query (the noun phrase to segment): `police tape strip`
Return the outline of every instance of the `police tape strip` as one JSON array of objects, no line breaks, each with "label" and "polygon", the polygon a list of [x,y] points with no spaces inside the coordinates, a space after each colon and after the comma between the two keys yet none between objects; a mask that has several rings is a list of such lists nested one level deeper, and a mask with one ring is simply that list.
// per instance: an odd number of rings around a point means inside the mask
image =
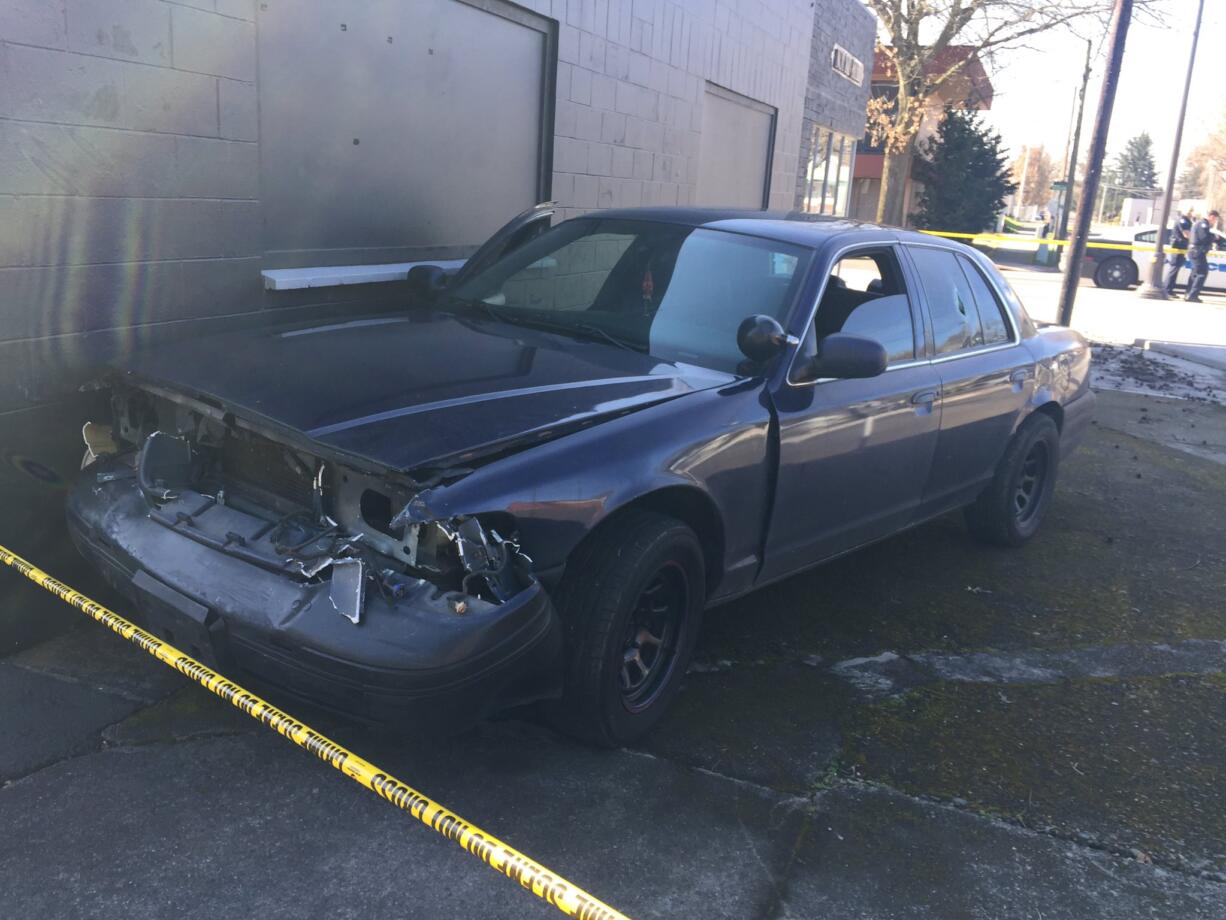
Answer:
[{"label": "police tape strip", "polygon": [[[1024,245],[1035,245],[1035,247],[1066,247],[1073,244],[1073,239],[1048,239],[1044,237],[1008,237],[998,233],[956,233],[952,231],[919,231],[933,237],[949,237],[955,239],[995,240],[1000,243],[1020,243]],[[1086,249],[1109,249],[1136,250],[1142,253],[1152,253],[1155,248],[1150,245],[1136,245],[1132,243],[1086,243]]]},{"label": "police tape strip", "polygon": [[404,811],[567,915],[582,920],[626,920],[624,915],[493,836],[486,833],[428,797],[174,647],[61,582],[0,545],[0,561],[216,695]]}]

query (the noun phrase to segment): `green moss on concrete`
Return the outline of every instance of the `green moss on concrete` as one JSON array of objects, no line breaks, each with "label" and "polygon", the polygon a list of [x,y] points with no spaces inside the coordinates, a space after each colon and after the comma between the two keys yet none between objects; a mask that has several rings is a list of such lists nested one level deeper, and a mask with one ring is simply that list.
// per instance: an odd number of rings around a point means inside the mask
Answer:
[{"label": "green moss on concrete", "polygon": [[259,726],[252,720],[203,689],[195,686],[186,686],[165,699],[104,730],[104,738],[109,744],[134,745],[161,742],[176,742],[204,736],[255,732]]},{"label": "green moss on concrete", "polygon": [[844,756],[847,772],[910,792],[966,801],[973,809],[1073,835],[1082,833],[1110,845],[1142,850],[1171,863],[1226,870],[1226,731],[1226,678],[1166,677],[1140,680],[1099,680],[1051,685],[936,684],[846,714],[843,727],[847,746]]},{"label": "green moss on concrete", "polygon": [[820,669],[793,662],[784,664],[742,664],[725,671],[689,674],[683,691],[661,725],[643,740],[644,749],[673,760],[792,794],[806,794],[828,781],[841,744],[836,728],[837,714],[853,705],[853,694],[847,684]]}]

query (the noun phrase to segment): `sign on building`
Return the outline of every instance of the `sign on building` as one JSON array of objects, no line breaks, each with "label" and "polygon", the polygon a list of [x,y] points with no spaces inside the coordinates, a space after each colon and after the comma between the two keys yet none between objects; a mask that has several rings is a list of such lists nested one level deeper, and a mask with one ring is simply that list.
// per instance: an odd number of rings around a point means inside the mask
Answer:
[{"label": "sign on building", "polygon": [[840,45],[835,44],[832,51],[832,69],[836,73],[858,86],[863,85],[864,65],[860,60]]}]

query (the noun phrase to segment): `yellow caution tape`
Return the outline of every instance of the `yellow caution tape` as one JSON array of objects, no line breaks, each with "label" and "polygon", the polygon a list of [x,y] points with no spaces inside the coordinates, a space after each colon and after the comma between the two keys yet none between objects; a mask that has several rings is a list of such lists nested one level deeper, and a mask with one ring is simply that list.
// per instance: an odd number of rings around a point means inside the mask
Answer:
[{"label": "yellow caution tape", "polygon": [[[1037,246],[1062,246],[1071,245],[1073,241],[1036,237],[1028,238],[996,234],[925,230],[919,232],[936,236],[960,239],[970,239],[976,241],[995,241]],[[1087,248],[1111,249],[1113,250],[1154,252],[1156,247],[1151,244],[1136,244],[1108,242],[1086,242]],[[1166,253],[1174,250],[1166,249]]]},{"label": "yellow caution tape", "polygon": [[0,545],[0,561],[184,675],[409,814],[570,917],[586,920],[627,920],[624,915],[503,842],[470,823],[433,800],[198,661],[49,575]]}]

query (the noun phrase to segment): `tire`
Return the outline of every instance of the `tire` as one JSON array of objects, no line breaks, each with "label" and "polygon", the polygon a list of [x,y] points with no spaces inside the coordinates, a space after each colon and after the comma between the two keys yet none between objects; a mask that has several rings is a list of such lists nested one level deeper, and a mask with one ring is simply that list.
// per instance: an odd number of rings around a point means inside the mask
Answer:
[{"label": "tire", "polygon": [[[679,690],[699,632],[705,599],[705,567],[702,549],[692,529],[677,520],[654,512],[630,511],[608,523],[581,546],[570,560],[554,600],[567,632],[563,699],[552,712],[552,723],[562,731],[599,746],[620,747],[640,737],[656,725]],[[629,658],[637,649],[637,660]]]},{"label": "tire", "polygon": [[1119,256],[1114,256],[1103,261],[1096,268],[1093,279],[1096,286],[1113,289],[1125,289],[1137,283],[1139,275],[1136,263],[1130,258]]},{"label": "tire", "polygon": [[992,481],[976,501],[965,509],[965,518],[969,529],[977,538],[991,544],[1014,547],[1022,545],[1037,532],[1050,502],[1055,485],[1060,453],[1058,428],[1050,416],[1036,412],[1024,422],[1011,440],[998,466]]}]

